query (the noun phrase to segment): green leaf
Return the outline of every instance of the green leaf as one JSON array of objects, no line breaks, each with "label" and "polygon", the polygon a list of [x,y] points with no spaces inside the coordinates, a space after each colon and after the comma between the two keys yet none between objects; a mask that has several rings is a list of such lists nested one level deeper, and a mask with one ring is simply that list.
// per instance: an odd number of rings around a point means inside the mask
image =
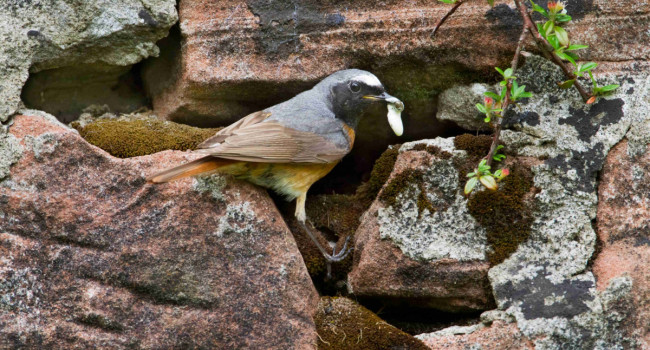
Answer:
[{"label": "green leaf", "polygon": [[601,91],[606,92],[615,90],[621,85],[615,84],[610,84],[612,85],[608,85],[601,87]]},{"label": "green leaf", "polygon": [[584,49],[590,47],[587,45],[580,45],[572,44],[574,45],[570,45],[566,50],[577,50]]},{"label": "green leaf", "polygon": [[552,21],[548,20],[550,21],[545,22],[542,29],[545,34],[546,38],[547,37],[553,33],[554,25],[553,21]]},{"label": "green leaf", "polygon": [[491,175],[484,175],[480,177],[479,180],[485,187],[491,190],[496,190],[498,187],[496,182],[493,176]]},{"label": "green leaf", "polygon": [[547,37],[545,34],[545,33],[543,29],[543,24],[542,24],[538,22],[536,24],[538,32],[546,39]]},{"label": "green leaf", "polygon": [[588,63],[581,64],[579,71],[580,73],[592,70],[596,68],[597,67],[597,63],[593,62],[586,62]]},{"label": "green leaf", "polygon": [[548,14],[546,10],[542,7],[538,5],[532,1],[530,1],[533,7],[533,10],[541,14],[547,18],[548,18]]},{"label": "green leaf", "polygon": [[[532,93],[530,92],[523,91],[519,96],[521,97],[519,98],[528,98],[532,97]],[[525,86],[522,86],[522,88],[525,88]]]},{"label": "green leaf", "polygon": [[508,78],[512,77],[513,72],[512,68],[508,68],[504,71],[504,75],[507,79]]},{"label": "green leaf", "polygon": [[484,118],[484,122],[489,123],[491,120],[490,116],[486,116],[488,117]]},{"label": "green leaf", "polygon": [[559,13],[557,14],[555,19],[556,21],[561,23],[568,22],[573,18],[569,15]]},{"label": "green leaf", "polygon": [[494,0],[488,0],[488,5],[489,3],[490,7],[494,7]]},{"label": "green leaf", "polygon": [[574,84],[575,83],[575,79],[571,79],[566,81],[565,81],[561,83],[558,83],[558,86],[562,89],[567,89],[571,88]]},{"label": "green leaf", "polygon": [[502,145],[498,145],[495,149],[495,151],[497,151],[504,148],[506,146]]},{"label": "green leaf", "polygon": [[566,60],[570,62],[574,65],[576,65],[576,63],[574,59],[567,53],[563,52],[559,51],[561,52],[556,52],[556,53],[561,59]]},{"label": "green leaf", "polygon": [[494,102],[499,102],[501,100],[501,96],[493,92],[488,92],[490,91],[486,92],[485,91],[484,95],[492,98],[496,101]]},{"label": "green leaf", "polygon": [[505,76],[504,71],[499,68],[500,67],[495,67],[496,70],[503,76]]},{"label": "green leaf", "polygon": [[558,40],[562,46],[568,47],[570,44],[568,33],[561,27],[557,27],[557,25],[554,29],[555,34],[558,39]]},{"label": "green leaf", "polygon": [[500,94],[501,98],[501,100],[504,100],[506,96],[506,91],[507,93],[506,89],[502,89]]},{"label": "green leaf", "polygon": [[467,177],[472,178],[470,177],[474,177],[476,176],[476,172],[470,172],[472,173],[468,173],[467,176]]},{"label": "green leaf", "polygon": [[438,0],[438,1],[448,4],[452,4],[456,3],[457,0]]},{"label": "green leaf", "polygon": [[498,84],[500,84],[500,86],[506,86],[507,85],[507,81],[502,81]]},{"label": "green leaf", "polygon": [[478,103],[477,102],[476,107],[481,113],[485,114],[487,113],[487,109],[486,108],[483,104]]},{"label": "green leaf", "polygon": [[474,177],[467,181],[464,190],[465,195],[467,195],[472,192],[472,191],[475,187],[478,181],[478,178]]},{"label": "green leaf", "polygon": [[559,42],[557,37],[553,35],[554,36],[547,36],[547,39],[548,41],[555,50],[557,50],[561,48],[561,46]]}]

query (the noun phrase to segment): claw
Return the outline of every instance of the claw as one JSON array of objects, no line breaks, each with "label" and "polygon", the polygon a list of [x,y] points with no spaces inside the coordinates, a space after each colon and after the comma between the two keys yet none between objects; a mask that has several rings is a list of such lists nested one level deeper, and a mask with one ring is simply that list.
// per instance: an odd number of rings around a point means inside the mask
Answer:
[{"label": "claw", "polygon": [[352,250],[352,248],[348,248],[348,244],[350,239],[350,235],[346,237],[344,244],[341,250],[337,253],[334,247],[330,255],[325,249],[319,242],[310,230],[306,226],[305,222],[299,220],[299,222],[302,227],[327,261],[327,279],[331,278],[331,263],[335,262],[339,262],[345,259],[349,254]]}]

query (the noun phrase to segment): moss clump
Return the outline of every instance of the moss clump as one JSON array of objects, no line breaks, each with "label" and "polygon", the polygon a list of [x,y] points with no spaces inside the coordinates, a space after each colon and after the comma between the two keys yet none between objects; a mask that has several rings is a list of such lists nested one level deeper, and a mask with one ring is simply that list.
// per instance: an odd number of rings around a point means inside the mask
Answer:
[{"label": "moss clump", "polygon": [[477,136],[469,134],[465,134],[454,137],[454,141],[455,149],[464,150],[467,152],[467,159],[463,160],[457,160],[454,164],[459,174],[459,182],[464,185],[468,179],[466,175],[474,170],[474,169],[478,164],[488,153],[491,146],[492,140],[492,136],[482,135]]},{"label": "moss clump", "polygon": [[488,254],[488,260],[493,265],[499,264],[514,252],[520,244],[528,238],[533,220],[534,205],[531,200],[525,201],[525,195],[529,193],[533,186],[532,172],[522,165],[515,163],[510,166],[511,173],[501,183],[497,191],[484,190],[475,192],[469,199],[468,206],[470,214],[486,229],[488,242],[492,248],[492,252]]},{"label": "moss clump", "polygon": [[424,350],[429,349],[426,345],[416,338],[392,326],[364,307],[347,298],[337,297],[322,297],[316,314],[314,318],[318,335],[318,348],[322,350],[349,349],[361,349],[365,350],[382,349],[397,349]]},{"label": "moss clump", "polygon": [[356,193],[357,198],[369,206],[375,199],[377,195],[388,179],[393,170],[396,161],[399,154],[400,144],[390,146],[386,151],[385,150],[382,154],[376,161],[371,172],[370,179],[359,187]]},{"label": "moss clump", "polygon": [[203,129],[156,119],[115,120],[101,119],[82,126],[79,122],[70,124],[77,129],[82,137],[92,144],[106,151],[115,157],[124,158],[147,155],[166,150],[184,150],[193,149],[204,140],[213,135],[220,129]]},{"label": "moss clump", "polygon": [[492,137],[487,135],[482,135],[476,136],[469,134],[465,134],[454,137],[454,145],[456,149],[463,150],[467,152],[470,157],[482,157],[486,156],[489,151],[492,141]]},{"label": "moss clump", "polygon": [[432,213],[436,211],[436,209],[427,197],[424,178],[425,172],[421,170],[411,169],[407,169],[393,177],[393,179],[389,182],[381,193],[379,198],[387,207],[396,206],[398,195],[408,189],[410,185],[415,184],[419,190],[417,201],[418,215],[420,217],[425,209]]},{"label": "moss clump", "polygon": [[412,149],[412,150],[417,151],[425,151],[441,159],[442,159],[446,160],[451,158],[452,154],[446,151],[443,151],[440,147],[433,145],[427,145],[422,143],[415,145]]}]

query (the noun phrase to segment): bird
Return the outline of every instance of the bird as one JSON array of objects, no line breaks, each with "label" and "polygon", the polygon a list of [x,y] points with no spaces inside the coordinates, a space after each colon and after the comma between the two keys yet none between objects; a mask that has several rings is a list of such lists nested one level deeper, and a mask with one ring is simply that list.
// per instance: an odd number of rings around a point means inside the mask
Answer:
[{"label": "bird", "polygon": [[163,183],[191,176],[214,173],[228,174],[274,191],[285,197],[289,201],[296,199],[295,218],[328,262],[328,272],[331,263],[343,260],[351,250],[347,248],[349,235],[338,254],[333,247],[331,254],[321,244],[306,224],[308,220],[305,208],[308,189],[317,181],[328,174],[343,157],[352,150],[359,120],[373,104],[383,102],[387,104],[389,125],[399,137],[403,133],[403,127],[400,114],[404,107],[400,100],[388,94],[379,79],[372,72],[356,69],[348,69],[336,72],[323,79],[311,89],[303,92],[286,101],[246,116],[221,130],[198,145],[195,152],[206,155],[194,161],[164,170],[147,178],[149,183]]}]

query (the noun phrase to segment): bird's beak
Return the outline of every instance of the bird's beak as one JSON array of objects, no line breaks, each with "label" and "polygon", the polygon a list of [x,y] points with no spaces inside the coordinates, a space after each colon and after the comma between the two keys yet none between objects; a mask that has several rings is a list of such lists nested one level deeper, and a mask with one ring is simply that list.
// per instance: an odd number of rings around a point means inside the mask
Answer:
[{"label": "bird's beak", "polygon": [[389,124],[394,132],[397,136],[401,136],[403,133],[403,126],[401,118],[401,113],[404,108],[403,102],[396,98],[384,92],[380,95],[367,95],[362,97],[365,99],[369,99],[375,101],[387,101],[388,113],[387,115]]}]

